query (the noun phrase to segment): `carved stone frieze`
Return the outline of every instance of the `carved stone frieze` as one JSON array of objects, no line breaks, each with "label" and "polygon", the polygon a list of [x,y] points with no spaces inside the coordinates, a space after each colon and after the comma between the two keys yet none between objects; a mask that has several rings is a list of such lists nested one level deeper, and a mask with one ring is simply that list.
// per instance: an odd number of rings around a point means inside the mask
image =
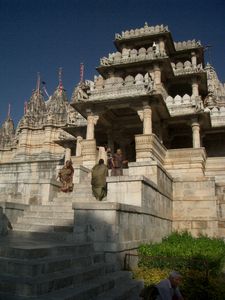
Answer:
[{"label": "carved stone frieze", "polygon": [[205,70],[203,68],[202,64],[198,64],[197,66],[193,65],[190,61],[187,61],[183,63],[181,62],[177,62],[176,64],[172,63],[171,62],[172,69],[173,67],[174,75],[176,76],[188,74],[194,73],[205,72]]},{"label": "carved stone frieze", "polygon": [[108,57],[104,57],[100,59],[100,65],[102,66],[106,66],[122,64],[133,63],[143,61],[156,60],[159,58],[163,58],[167,57],[165,50],[161,51],[160,52],[157,44],[154,49],[152,46],[147,49],[141,47],[138,52],[136,49],[125,49],[128,51],[124,52],[124,50],[122,53],[118,52],[114,53],[110,53]]},{"label": "carved stone frieze", "polygon": [[79,101],[88,99],[89,95],[88,97],[88,91],[89,91],[91,86],[91,82],[89,81],[85,81],[87,82],[80,82],[75,88],[72,95],[71,100],[73,102],[77,102]]}]

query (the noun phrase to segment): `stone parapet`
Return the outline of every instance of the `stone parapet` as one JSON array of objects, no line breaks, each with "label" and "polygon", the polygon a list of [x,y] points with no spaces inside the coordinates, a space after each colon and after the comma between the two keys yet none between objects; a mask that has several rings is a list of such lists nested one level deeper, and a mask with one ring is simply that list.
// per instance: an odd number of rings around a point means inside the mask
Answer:
[{"label": "stone parapet", "polygon": [[125,253],[129,253],[136,250],[141,243],[147,243],[153,241],[159,241],[171,232],[171,220],[162,218],[154,215],[150,209],[143,208],[132,205],[120,204],[122,203],[97,202],[99,203],[73,203],[74,215],[74,232],[77,241],[92,241],[96,251],[104,251],[107,259],[112,262],[112,256],[122,267]]},{"label": "stone parapet", "polygon": [[200,96],[195,96],[193,95],[191,96],[187,94],[183,95],[185,96],[176,95],[175,97],[171,97],[171,96],[166,97],[165,101],[171,116],[175,116],[191,114],[195,114],[196,112],[197,111],[203,109],[203,104],[202,100]]},{"label": "stone parapet", "polygon": [[121,85],[117,87],[112,84],[107,86],[103,86],[102,89],[96,89],[91,92],[88,100],[86,101],[99,100],[114,99],[118,98],[135,97],[142,95],[147,95],[147,92],[153,88],[151,87],[148,88],[148,83],[145,83],[143,77],[141,82],[138,84],[135,83],[134,78],[130,81],[130,84],[126,84],[126,82],[121,82]]},{"label": "stone parapet", "polygon": [[204,175],[205,169],[206,159],[206,155],[205,148],[185,148],[181,149],[173,149],[167,150],[165,160],[164,166],[167,171],[174,177],[193,176],[200,176]]},{"label": "stone parapet", "polygon": [[225,157],[208,157],[206,161],[205,171],[205,175],[208,176],[214,176],[217,184],[220,183],[225,183]]},{"label": "stone parapet", "polygon": [[117,33],[115,35],[115,40],[125,40],[129,39],[143,36],[154,35],[165,32],[169,32],[168,27],[163,25],[149,26],[148,25],[146,22],[145,25],[141,28],[133,29],[124,31],[123,30],[121,34]]},{"label": "stone parapet", "polygon": [[22,217],[24,213],[24,211],[28,209],[29,205],[19,203],[9,202],[0,202],[0,207],[4,208],[3,209],[3,212],[7,217],[11,224],[16,223],[19,217]]},{"label": "stone parapet", "polygon": [[75,165],[74,168],[73,183],[82,183],[87,177],[90,172],[90,169],[87,168],[83,166],[79,165]]},{"label": "stone parapet", "polygon": [[208,107],[204,109],[204,112],[209,112],[210,114],[210,116],[212,127],[218,127],[225,126],[225,106],[220,106],[222,107],[212,107],[210,108]]},{"label": "stone parapet", "polygon": [[174,44],[176,51],[184,50],[189,49],[202,47],[201,43],[200,41],[196,41],[195,39],[186,41],[178,42],[174,42]]},{"label": "stone parapet", "polygon": [[204,72],[206,72],[203,68],[202,64],[194,65],[189,61],[185,61],[184,63],[180,62],[175,63],[177,64],[171,63],[174,73],[174,75],[177,76],[189,74]]},{"label": "stone parapet", "polygon": [[213,177],[196,177],[192,179],[184,178],[180,179],[174,178],[173,191],[174,196],[173,201],[173,230],[186,230],[190,231],[193,235],[206,234],[212,236],[218,236],[218,215],[217,198],[215,194],[215,181]]},{"label": "stone parapet", "polygon": [[172,198],[172,192],[173,188],[172,183],[173,185],[173,180],[170,174],[165,170],[163,166],[156,161],[143,161],[141,162],[132,162],[128,164],[129,168],[128,167],[129,174],[130,176],[139,175],[145,176],[145,177],[154,182],[159,190],[170,198]]},{"label": "stone parapet", "polygon": [[151,213],[158,217],[167,219],[171,219],[171,209],[172,203],[171,196],[171,191],[168,186],[168,190],[164,189],[160,189],[155,183],[148,179],[144,176],[139,176],[129,176],[107,177],[107,187],[108,191],[107,196],[107,201],[112,202],[120,203],[129,205],[133,205],[141,207],[145,207],[151,210]]},{"label": "stone parapet", "polygon": [[149,61],[162,59],[164,58],[168,58],[168,57],[165,52],[161,53],[158,51],[153,51],[152,46],[147,49],[143,47],[138,50],[134,49],[131,49],[133,50],[127,49],[128,50],[122,52],[110,53],[108,57],[104,57],[100,59],[100,66],[104,66],[104,67],[108,66],[134,63],[139,62],[145,61],[145,62]]},{"label": "stone parapet", "polygon": [[139,162],[152,160],[157,161],[161,164],[163,165],[164,164],[164,160],[166,156],[166,151],[167,151],[165,147],[160,141],[158,137],[154,134],[144,134],[140,135],[135,135],[136,153],[136,161]]},{"label": "stone parapet", "polygon": [[46,203],[52,200],[52,197],[56,194],[59,187],[60,183],[56,181],[56,174],[55,174],[58,161],[42,161],[36,162],[21,162],[4,164],[0,164],[0,200],[6,202],[16,202],[26,204],[41,204]]}]

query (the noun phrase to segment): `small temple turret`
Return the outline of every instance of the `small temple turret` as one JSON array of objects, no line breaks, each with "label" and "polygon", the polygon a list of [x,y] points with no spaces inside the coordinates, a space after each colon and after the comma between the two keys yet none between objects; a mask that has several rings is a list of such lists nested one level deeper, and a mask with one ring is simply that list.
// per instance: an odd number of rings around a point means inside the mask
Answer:
[{"label": "small temple turret", "polygon": [[9,112],[6,119],[3,123],[0,129],[0,147],[2,150],[6,149],[8,150],[12,150],[10,149],[14,146],[15,132],[14,123],[10,115],[10,113]]}]

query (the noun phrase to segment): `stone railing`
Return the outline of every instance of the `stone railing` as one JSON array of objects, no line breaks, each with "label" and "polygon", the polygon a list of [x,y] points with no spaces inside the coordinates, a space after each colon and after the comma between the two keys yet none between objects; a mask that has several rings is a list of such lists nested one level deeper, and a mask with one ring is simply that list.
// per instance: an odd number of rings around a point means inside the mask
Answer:
[{"label": "stone railing", "polygon": [[145,76],[138,74],[134,77],[129,75],[124,79],[120,77],[115,77],[109,78],[105,80],[101,77],[96,79],[94,86],[89,92],[89,100],[98,100],[108,98],[114,98],[130,96],[136,96],[144,94],[145,95],[149,93],[153,92],[153,88],[154,84],[147,72]]},{"label": "stone railing", "polygon": [[197,48],[202,46],[200,41],[196,41],[195,39],[186,41],[178,42],[174,42],[175,49],[177,50],[177,51],[186,49]]},{"label": "stone railing", "polygon": [[172,68],[173,68],[174,73],[176,76],[186,74],[192,73],[205,72],[202,66],[202,64],[198,64],[197,66],[193,65],[190,61],[185,61],[184,63],[180,62],[175,63],[171,63]]},{"label": "stone railing", "polygon": [[187,94],[183,95],[185,96],[176,95],[174,98],[170,96],[169,95],[166,99],[166,104],[172,116],[177,115],[181,115],[185,114],[194,113],[198,111],[203,109],[203,104],[200,96],[190,96]]},{"label": "stone railing", "polygon": [[138,50],[134,49],[129,49],[123,48],[122,53],[120,52],[110,53],[108,57],[104,57],[100,59],[100,64],[101,66],[105,66],[121,64],[132,63],[141,61],[146,60],[154,60],[167,57],[165,50],[161,51],[160,52],[159,47],[156,43],[155,47],[151,47],[147,48],[147,49],[143,47]]},{"label": "stone railing", "polygon": [[208,107],[204,109],[204,112],[209,112],[210,114],[211,119],[212,127],[216,127],[225,126],[225,107],[214,107],[210,109]]},{"label": "stone railing", "polygon": [[159,34],[160,33],[164,32],[168,32],[168,26],[160,25],[153,26],[149,26],[147,25],[149,24],[145,23],[144,27],[137,29],[133,29],[124,31],[123,30],[121,34],[116,33],[115,36],[115,40],[120,40],[133,38],[142,36]]}]

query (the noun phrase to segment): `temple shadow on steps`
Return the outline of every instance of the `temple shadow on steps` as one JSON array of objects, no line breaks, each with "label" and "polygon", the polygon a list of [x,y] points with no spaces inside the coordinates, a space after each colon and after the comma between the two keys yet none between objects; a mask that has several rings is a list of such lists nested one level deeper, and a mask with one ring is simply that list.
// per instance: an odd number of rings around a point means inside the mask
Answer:
[{"label": "temple shadow on steps", "polygon": [[[1,237],[0,244],[0,275],[1,279],[0,290],[0,299],[8,300],[37,299],[44,299],[48,296],[58,299],[99,299],[117,299],[117,297],[123,297],[120,299],[138,299],[138,295],[142,286],[142,282],[133,281],[130,272],[122,271],[118,263],[121,260],[114,254],[117,252],[116,245],[116,226],[112,224],[113,218],[111,218],[111,222],[107,221],[107,215],[105,212],[101,217],[93,211],[88,210],[82,214],[80,209],[76,210],[71,204],[70,209],[76,220],[75,224],[71,223],[71,220],[66,221],[60,226],[43,224],[41,225],[35,225],[37,216],[39,216],[40,221],[48,223],[40,216],[51,216],[44,210],[44,206],[9,203],[2,203],[6,215],[8,215],[8,219],[13,225],[13,230],[9,231],[7,236]],[[56,211],[59,209],[57,204],[57,208],[52,215],[60,220],[60,215],[65,218],[69,212],[69,207]],[[18,221],[21,225],[23,217],[28,219],[27,212],[30,212],[30,217],[34,227],[29,227],[28,222],[23,229],[18,230]],[[98,206],[104,203],[94,203]]]}]

